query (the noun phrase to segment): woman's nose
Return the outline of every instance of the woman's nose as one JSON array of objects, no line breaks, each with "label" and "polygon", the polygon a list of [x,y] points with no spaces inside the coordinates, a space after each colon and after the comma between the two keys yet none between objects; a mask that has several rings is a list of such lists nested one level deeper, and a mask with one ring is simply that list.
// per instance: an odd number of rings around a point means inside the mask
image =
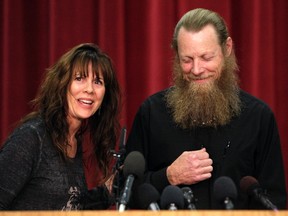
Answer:
[{"label": "woman's nose", "polygon": [[87,82],[86,84],[85,91],[88,93],[93,93],[94,91],[94,87],[92,82]]}]

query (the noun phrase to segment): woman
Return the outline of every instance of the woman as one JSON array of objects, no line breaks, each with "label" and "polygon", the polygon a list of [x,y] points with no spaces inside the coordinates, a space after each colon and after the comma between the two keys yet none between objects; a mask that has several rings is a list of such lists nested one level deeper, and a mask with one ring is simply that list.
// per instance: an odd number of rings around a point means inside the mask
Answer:
[{"label": "woman", "polygon": [[[111,165],[113,157],[110,152],[114,149],[119,130],[118,113],[119,115],[120,93],[119,86],[112,63],[109,57],[93,44],[82,44],[73,48],[65,54],[48,70],[44,81],[37,96],[33,101],[36,110],[24,117],[17,129],[12,133],[3,145],[0,155],[0,209],[26,210],[33,209],[45,210],[100,209],[108,208],[110,204],[108,191],[104,184],[111,175]],[[94,178],[91,182],[91,176],[101,180],[97,185]],[[94,174],[97,170],[96,175],[91,175],[91,169]]]}]

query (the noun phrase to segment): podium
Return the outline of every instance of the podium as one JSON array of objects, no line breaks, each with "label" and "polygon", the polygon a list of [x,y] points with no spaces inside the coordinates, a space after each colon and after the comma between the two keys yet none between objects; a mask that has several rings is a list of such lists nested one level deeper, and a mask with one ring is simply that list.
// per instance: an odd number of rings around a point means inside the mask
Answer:
[{"label": "podium", "polygon": [[119,212],[115,210],[96,210],[94,211],[0,211],[0,216],[284,216],[288,216],[288,211],[284,210],[275,211],[267,210],[225,210],[188,210],[172,211],[164,210],[158,211],[132,210],[128,210],[124,212]]}]

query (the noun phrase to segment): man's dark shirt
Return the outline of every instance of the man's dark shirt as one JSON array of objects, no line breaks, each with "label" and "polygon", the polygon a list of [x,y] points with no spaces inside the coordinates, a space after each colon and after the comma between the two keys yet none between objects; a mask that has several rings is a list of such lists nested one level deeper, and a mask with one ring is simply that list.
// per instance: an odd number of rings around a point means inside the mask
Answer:
[{"label": "man's dark shirt", "polygon": [[[199,127],[189,130],[184,130],[176,126],[166,104],[164,97],[167,90],[155,94],[148,98],[142,105],[136,115],[126,146],[127,154],[132,151],[138,151],[142,152],[146,160],[146,164],[145,181],[150,183],[158,189],[160,193],[169,183],[166,174],[167,167],[179,156],[185,151],[199,150],[204,146],[213,162],[213,167],[212,178],[190,186],[197,200],[196,207],[199,209],[220,209],[224,206],[216,201],[213,192],[213,184],[216,179],[221,176],[229,176],[234,182],[238,191],[238,197],[235,201],[235,209],[259,209],[264,208],[260,204],[248,199],[246,194],[241,192],[239,184],[242,177],[247,176],[254,176],[259,182],[262,187],[266,189],[273,203],[281,209],[285,208],[286,204],[286,197],[285,180],[281,150],[278,131],[274,116],[271,110],[265,103],[246,93],[241,90],[240,97],[242,104],[242,111],[240,116],[233,118],[229,124],[224,126],[215,128],[205,127]],[[177,185],[180,187],[186,186],[184,185]]]}]

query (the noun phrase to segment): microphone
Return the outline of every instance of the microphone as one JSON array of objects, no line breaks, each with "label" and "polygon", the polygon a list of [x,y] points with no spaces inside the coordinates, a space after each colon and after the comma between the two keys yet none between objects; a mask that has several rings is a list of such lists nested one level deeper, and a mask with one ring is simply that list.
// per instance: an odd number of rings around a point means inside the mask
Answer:
[{"label": "microphone", "polygon": [[143,184],[139,186],[137,191],[140,196],[139,196],[138,200],[140,208],[155,211],[159,211],[160,209],[158,203],[157,203],[160,199],[160,195],[156,188],[150,184],[146,183],[143,183]]},{"label": "microphone", "polygon": [[165,187],[162,193],[160,200],[160,205],[162,209],[174,210],[183,209],[184,207],[184,198],[183,193],[179,187],[177,186],[171,185],[167,185],[169,186]]},{"label": "microphone", "polygon": [[185,187],[181,188],[181,189],[183,193],[185,206],[188,208],[186,209],[195,210],[196,210],[195,202],[196,200],[192,191],[190,187]]},{"label": "microphone", "polygon": [[216,199],[216,200],[222,204],[224,204],[224,206],[226,210],[230,210],[234,209],[233,199],[234,201],[237,197],[237,190],[235,185],[233,181],[230,177],[224,176],[222,176],[215,180],[214,185],[214,190],[213,192]]},{"label": "microphone", "polygon": [[120,203],[119,210],[121,212],[123,212],[126,208],[126,207],[129,202],[131,196],[133,183],[135,179],[137,179],[142,178],[145,168],[145,161],[144,157],[140,152],[136,151],[131,151],[127,156],[124,162],[123,169],[124,178],[125,177],[127,177],[125,183],[122,195],[121,195],[119,203]]},{"label": "microphone", "polygon": [[264,192],[259,183],[254,177],[250,176],[244,176],[240,181],[240,186],[241,190],[248,194],[248,195],[253,197],[253,198],[259,202],[266,208],[270,210],[278,210],[278,208],[272,203]]},{"label": "microphone", "polygon": [[123,158],[126,152],[125,145],[126,139],[126,135],[127,131],[126,127],[123,127],[121,130],[119,145],[119,151],[117,152],[114,150],[110,150],[110,153],[112,153],[113,157],[117,158],[117,165],[121,166],[123,162]]}]

